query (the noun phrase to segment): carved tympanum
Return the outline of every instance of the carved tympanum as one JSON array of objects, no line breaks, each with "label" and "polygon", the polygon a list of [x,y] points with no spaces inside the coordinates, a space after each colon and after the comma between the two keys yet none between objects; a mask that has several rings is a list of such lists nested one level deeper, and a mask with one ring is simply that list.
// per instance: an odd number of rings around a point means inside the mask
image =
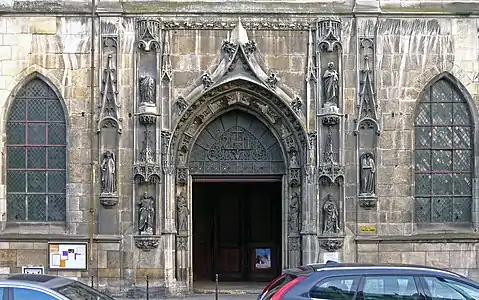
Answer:
[{"label": "carved tympanum", "polygon": [[327,199],[323,205],[323,234],[327,235],[334,234],[338,234],[340,231],[339,216],[339,212],[336,204],[333,200],[331,194],[328,194]]},{"label": "carved tympanum", "polygon": [[117,190],[116,187],[116,163],[115,154],[108,150],[104,152],[103,157],[100,168],[101,170],[101,194],[115,194]]},{"label": "carved tympanum", "polygon": [[155,221],[155,211],[154,198],[148,195],[148,192],[144,192],[143,197],[137,202],[138,208],[138,233],[141,235],[151,235],[154,233]]},{"label": "carved tympanum", "polygon": [[360,180],[361,178],[360,187],[360,195],[375,195],[375,180],[376,164],[373,157],[372,153],[366,152],[361,157],[361,161]]},{"label": "carved tympanum", "polygon": [[265,147],[259,142],[259,140],[246,130],[238,126],[234,126],[223,134],[216,142],[208,152],[208,158],[213,161],[226,160],[245,160],[262,161],[268,158]]}]

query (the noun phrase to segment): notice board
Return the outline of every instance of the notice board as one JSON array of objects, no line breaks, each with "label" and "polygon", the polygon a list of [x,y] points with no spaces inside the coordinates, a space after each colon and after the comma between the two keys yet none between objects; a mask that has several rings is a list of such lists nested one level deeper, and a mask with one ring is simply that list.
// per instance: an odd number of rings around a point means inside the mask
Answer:
[{"label": "notice board", "polygon": [[50,270],[87,270],[87,256],[88,243],[54,243],[52,242],[48,244],[48,266]]}]

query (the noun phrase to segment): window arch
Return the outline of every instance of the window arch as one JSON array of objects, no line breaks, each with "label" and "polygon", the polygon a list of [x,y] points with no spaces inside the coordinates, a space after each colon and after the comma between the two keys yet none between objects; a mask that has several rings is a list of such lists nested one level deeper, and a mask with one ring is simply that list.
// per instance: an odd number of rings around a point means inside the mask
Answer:
[{"label": "window arch", "polygon": [[443,77],[425,89],[418,105],[415,124],[415,218],[417,223],[470,223],[472,215],[472,184],[474,160],[474,126],[469,105],[461,92],[448,79]]},{"label": "window arch", "polygon": [[7,222],[48,222],[65,221],[66,213],[66,144],[67,134],[65,114],[62,104],[53,90],[41,78],[35,78],[22,87],[17,94],[11,107],[7,122]]}]

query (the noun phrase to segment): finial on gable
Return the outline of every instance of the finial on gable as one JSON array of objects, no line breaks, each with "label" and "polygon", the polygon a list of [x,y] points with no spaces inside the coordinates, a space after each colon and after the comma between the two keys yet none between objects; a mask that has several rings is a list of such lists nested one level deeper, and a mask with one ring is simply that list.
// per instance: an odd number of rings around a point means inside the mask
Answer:
[{"label": "finial on gable", "polygon": [[238,18],[238,22],[236,26],[232,31],[230,35],[230,42],[234,44],[241,45],[248,43],[249,39],[247,33],[247,32],[242,23],[240,18]]}]

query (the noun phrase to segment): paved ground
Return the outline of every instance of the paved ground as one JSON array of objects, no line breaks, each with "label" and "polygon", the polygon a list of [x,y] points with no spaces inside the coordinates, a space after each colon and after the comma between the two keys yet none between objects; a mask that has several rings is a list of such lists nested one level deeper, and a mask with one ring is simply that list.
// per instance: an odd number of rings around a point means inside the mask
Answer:
[{"label": "paved ground", "polygon": [[[195,294],[197,295],[192,295],[184,297],[172,298],[151,298],[148,300],[159,300],[159,299],[163,300],[167,299],[178,300],[184,299],[185,300],[216,300],[215,295],[213,294]],[[236,295],[228,294],[219,294],[218,296],[218,300],[255,300],[257,299],[257,295],[247,294]],[[131,300],[131,298],[114,298],[117,300]],[[136,298],[145,300],[147,298]]]}]

